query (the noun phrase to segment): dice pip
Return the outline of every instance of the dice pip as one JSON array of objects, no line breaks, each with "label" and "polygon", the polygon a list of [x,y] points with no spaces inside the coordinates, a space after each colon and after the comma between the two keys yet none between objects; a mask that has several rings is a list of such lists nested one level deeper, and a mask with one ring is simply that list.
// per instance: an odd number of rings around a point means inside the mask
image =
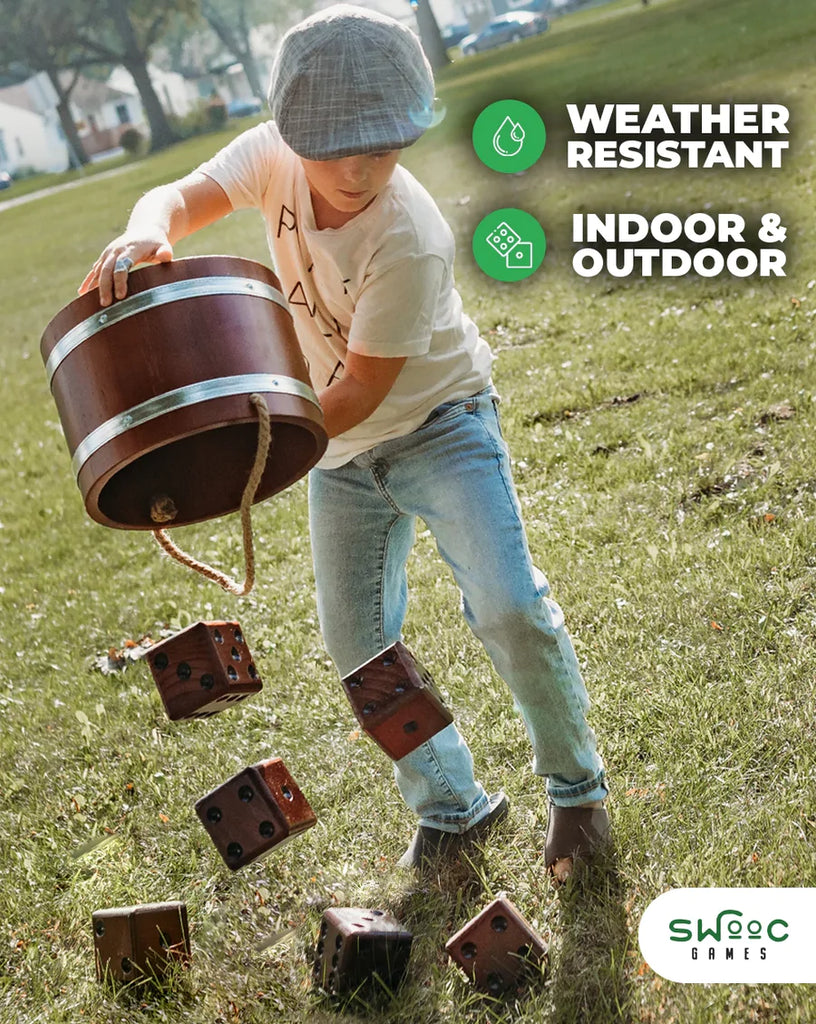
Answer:
[{"label": "dice pip", "polygon": [[273,758],[244,769],[218,788],[196,802],[195,809],[201,821],[228,867],[236,870],[252,862],[315,824],[317,819],[311,807],[280,758]]},{"label": "dice pip", "polygon": [[340,994],[356,989],[369,981],[376,975],[389,989],[396,989],[403,977],[408,963],[413,937],[394,916],[383,911],[360,908],[330,908],[323,914],[318,940],[314,968],[315,983],[330,994]]},{"label": "dice pip", "polygon": [[172,963],[187,962],[190,957],[190,945],[186,906],[181,902],[173,902],[98,910],[92,914],[92,921],[97,977],[101,981],[107,979],[121,983],[133,982],[138,983],[162,977]]},{"label": "dice pip", "polygon": [[172,720],[209,717],[262,690],[262,683],[238,622],[217,621],[213,622],[198,622],[150,648],[146,656],[168,716]]},{"label": "dice pip", "polygon": [[531,966],[539,964],[547,954],[547,944],[526,921],[509,900],[499,896],[448,941],[445,948],[449,955],[477,987],[497,996],[512,987]]},{"label": "dice pip", "polygon": [[430,674],[401,642],[397,642],[343,679],[343,686],[357,719],[367,734],[394,760],[402,758],[452,722],[453,718],[436,687]]}]

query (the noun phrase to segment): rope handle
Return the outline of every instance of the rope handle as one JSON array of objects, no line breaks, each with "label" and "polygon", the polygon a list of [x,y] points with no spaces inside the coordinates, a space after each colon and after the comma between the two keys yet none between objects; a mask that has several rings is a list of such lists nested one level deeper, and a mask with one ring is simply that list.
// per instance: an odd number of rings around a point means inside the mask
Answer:
[{"label": "rope handle", "polygon": [[[240,511],[245,562],[245,578],[243,583],[239,583],[227,574],[197,559],[181,550],[162,528],[154,530],[153,534],[160,546],[170,557],[222,587],[226,591],[236,596],[246,596],[254,587],[255,575],[254,546],[251,519],[251,507],[265,468],[271,444],[270,413],[265,399],[262,394],[252,393],[249,398],[258,416],[258,442],[254,462],[241,499]],[[170,499],[160,495],[154,502],[150,516],[156,522],[165,522],[175,517],[175,510]]]}]

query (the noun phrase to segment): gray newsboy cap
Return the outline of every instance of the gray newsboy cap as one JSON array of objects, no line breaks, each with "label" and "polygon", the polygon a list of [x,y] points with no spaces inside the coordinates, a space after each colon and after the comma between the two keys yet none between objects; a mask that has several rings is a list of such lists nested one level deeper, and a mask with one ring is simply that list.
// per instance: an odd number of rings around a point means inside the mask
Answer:
[{"label": "gray newsboy cap", "polygon": [[402,148],[415,142],[433,122],[434,81],[432,71],[415,33],[392,18],[370,10],[346,4],[336,4],[313,15],[293,27],[284,36],[272,70],[268,101],[282,137],[295,153],[307,159],[324,160]]}]

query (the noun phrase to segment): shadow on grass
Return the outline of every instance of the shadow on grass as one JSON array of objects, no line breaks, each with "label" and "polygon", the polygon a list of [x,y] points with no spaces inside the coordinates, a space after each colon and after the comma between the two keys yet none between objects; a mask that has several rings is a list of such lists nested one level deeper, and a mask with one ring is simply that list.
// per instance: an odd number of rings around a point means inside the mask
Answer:
[{"label": "shadow on grass", "polygon": [[545,879],[543,898],[554,913],[548,918],[553,934],[549,958],[539,967],[532,967],[518,977],[518,983],[495,997],[478,989],[461,974],[445,952],[445,942],[496,894],[487,877],[479,848],[469,858],[395,880],[391,894],[380,902],[415,935],[410,964],[401,985],[394,992],[381,983],[363,986],[341,998],[315,993],[314,1008],[346,1022],[365,1021],[380,1024],[419,1024],[450,1019],[478,1024],[510,1024],[533,1021],[542,1024],[628,1024],[636,1019],[625,969],[630,941],[624,904],[624,887],[611,852],[556,893]]},{"label": "shadow on grass", "polygon": [[631,937],[628,930],[624,900],[624,887],[615,862],[614,851],[575,877],[559,891],[559,951],[551,976],[553,1008],[552,1024],[582,1024],[586,1022],[628,1022],[636,1020],[625,968]]},{"label": "shadow on grass", "polygon": [[404,1007],[398,1023],[452,1020],[480,1024],[511,1024],[518,1020],[550,1020],[540,1015],[547,1003],[546,991],[549,968],[546,958],[541,964],[531,963],[521,970],[516,980],[493,994],[479,988],[461,972],[444,947],[448,940],[498,895],[487,876],[482,847],[477,846],[457,861],[427,866],[415,876],[415,884],[404,890],[397,902],[397,913],[403,917],[415,933],[416,954],[411,971],[413,1005]]},{"label": "shadow on grass", "polygon": [[189,964],[172,963],[157,971],[149,967],[143,972],[139,972],[133,980],[125,982],[118,979],[106,969],[98,980],[98,991],[108,1008],[113,1019],[121,1013],[127,1013],[128,1020],[167,1019],[167,1014],[172,1014],[174,1019],[181,1020],[196,1002],[195,988],[189,973]]}]

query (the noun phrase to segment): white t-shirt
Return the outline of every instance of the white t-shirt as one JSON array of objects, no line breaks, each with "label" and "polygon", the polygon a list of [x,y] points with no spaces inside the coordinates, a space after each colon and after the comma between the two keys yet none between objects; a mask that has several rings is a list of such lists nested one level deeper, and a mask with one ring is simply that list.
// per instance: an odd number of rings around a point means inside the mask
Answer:
[{"label": "white t-shirt", "polygon": [[273,121],[244,132],[198,169],[222,186],[235,209],[257,207],[263,215],[276,271],[293,315],[298,339],[309,366],[313,387],[318,391],[342,377],[347,350],[375,357],[408,357],[398,377],[382,404],[364,421],[332,440],[319,466],[333,469],[384,440],[407,434],[421,424],[438,404],[475,394],[490,382],[492,355],[473,322],[465,314],[453,281],[454,237],[432,198],[408,171],[398,165],[388,184],[369,206],[340,228],[316,229],[308,184],[299,157],[283,142]]}]

